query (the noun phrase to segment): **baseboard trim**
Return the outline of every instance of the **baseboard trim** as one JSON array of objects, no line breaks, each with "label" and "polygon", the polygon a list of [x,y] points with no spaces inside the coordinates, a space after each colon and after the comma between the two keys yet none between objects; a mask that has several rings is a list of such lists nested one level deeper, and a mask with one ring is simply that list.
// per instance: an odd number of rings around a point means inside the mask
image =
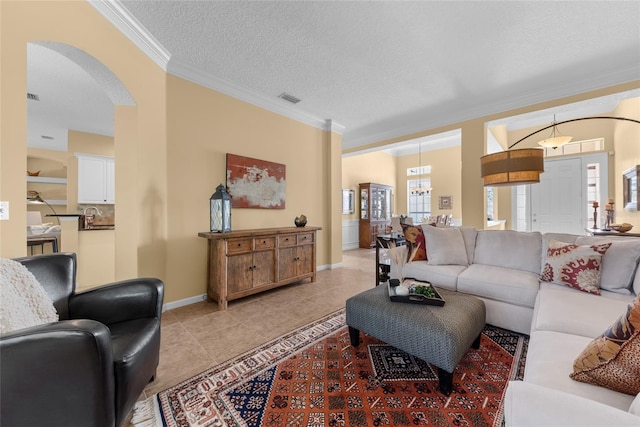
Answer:
[{"label": "baseboard trim", "polygon": [[189,305],[202,301],[207,299],[207,294],[198,295],[184,299],[163,304],[163,312],[169,310]]},{"label": "baseboard trim", "polygon": [[[202,294],[176,301],[168,302],[170,303],[163,304],[162,312],[169,310],[193,304],[207,299],[207,294]],[[317,271],[339,268],[343,267],[343,263],[338,263],[336,264],[327,264],[317,267]]]}]

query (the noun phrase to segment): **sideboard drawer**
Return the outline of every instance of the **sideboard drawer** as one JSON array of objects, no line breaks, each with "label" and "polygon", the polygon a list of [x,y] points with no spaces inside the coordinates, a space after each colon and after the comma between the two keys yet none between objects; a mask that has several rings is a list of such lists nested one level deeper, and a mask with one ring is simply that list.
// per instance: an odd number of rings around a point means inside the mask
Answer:
[{"label": "sideboard drawer", "polygon": [[297,239],[295,234],[286,234],[278,236],[278,242],[280,247],[284,247],[293,246],[297,245]]},{"label": "sideboard drawer", "polygon": [[234,254],[251,252],[253,248],[252,247],[252,239],[248,238],[249,239],[229,239],[227,243],[227,254]]},{"label": "sideboard drawer", "polygon": [[310,232],[311,233],[302,233],[298,234],[298,244],[309,244],[313,242],[313,237],[314,233]]},{"label": "sideboard drawer", "polygon": [[275,248],[275,237],[263,237],[259,238],[255,238],[255,250],[258,250],[271,249]]}]

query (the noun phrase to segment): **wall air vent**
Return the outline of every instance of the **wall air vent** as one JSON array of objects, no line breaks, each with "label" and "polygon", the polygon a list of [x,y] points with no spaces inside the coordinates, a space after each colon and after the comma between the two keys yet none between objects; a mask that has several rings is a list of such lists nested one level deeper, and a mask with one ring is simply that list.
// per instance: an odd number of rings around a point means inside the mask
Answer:
[{"label": "wall air vent", "polygon": [[46,135],[41,135],[41,138],[47,140],[54,140],[54,137]]},{"label": "wall air vent", "polygon": [[36,94],[31,93],[27,93],[27,99],[30,100],[39,101],[39,96]]},{"label": "wall air vent", "polygon": [[291,103],[296,104],[301,101],[300,99],[285,92],[281,94],[278,97]]}]

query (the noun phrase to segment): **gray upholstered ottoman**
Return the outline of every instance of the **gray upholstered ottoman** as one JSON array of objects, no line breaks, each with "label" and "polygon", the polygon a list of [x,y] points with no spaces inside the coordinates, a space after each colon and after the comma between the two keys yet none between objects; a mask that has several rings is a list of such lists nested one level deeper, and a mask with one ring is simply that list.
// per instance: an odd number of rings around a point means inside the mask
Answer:
[{"label": "gray upholstered ottoman", "polygon": [[394,302],[389,299],[387,285],[381,285],[349,298],[346,302],[346,322],[348,326],[352,345],[358,347],[360,340],[358,331],[362,331],[382,341],[438,367],[438,374],[440,391],[447,396],[452,392],[453,370],[470,347],[479,348],[480,336],[485,324],[485,306],[483,301],[471,295],[437,289],[446,302],[443,307]]}]

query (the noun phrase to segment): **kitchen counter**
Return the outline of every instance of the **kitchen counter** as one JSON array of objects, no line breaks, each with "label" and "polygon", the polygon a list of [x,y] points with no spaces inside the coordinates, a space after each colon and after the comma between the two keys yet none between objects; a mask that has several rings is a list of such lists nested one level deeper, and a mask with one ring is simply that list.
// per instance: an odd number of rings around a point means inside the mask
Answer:
[{"label": "kitchen counter", "polygon": [[89,228],[79,228],[79,231],[87,231],[106,230],[113,230],[115,229],[115,225],[93,225]]}]

